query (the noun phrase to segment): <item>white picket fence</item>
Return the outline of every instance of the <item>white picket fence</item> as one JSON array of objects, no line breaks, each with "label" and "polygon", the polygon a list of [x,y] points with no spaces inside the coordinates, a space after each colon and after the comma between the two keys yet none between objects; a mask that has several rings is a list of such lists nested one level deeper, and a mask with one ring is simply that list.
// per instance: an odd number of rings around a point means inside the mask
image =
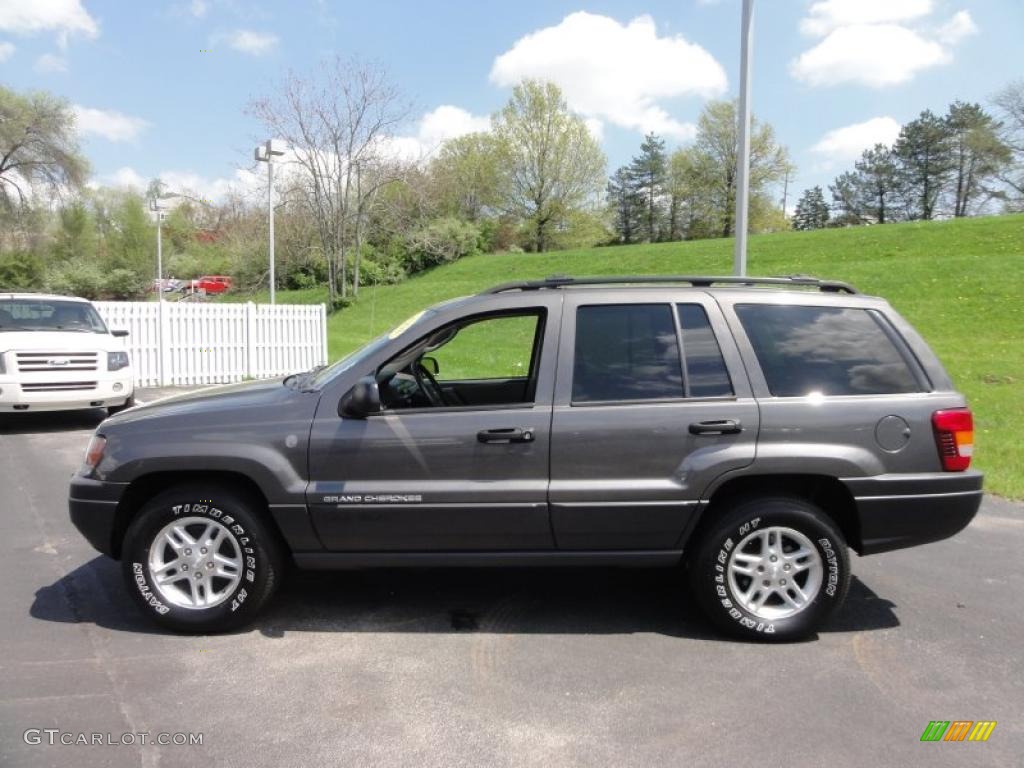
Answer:
[{"label": "white picket fence", "polygon": [[94,302],[95,306],[111,330],[122,329],[130,332],[124,340],[135,371],[137,386],[196,385],[236,382],[248,378],[272,377],[305,370],[327,362],[326,313],[324,305],[206,304],[186,302]]}]

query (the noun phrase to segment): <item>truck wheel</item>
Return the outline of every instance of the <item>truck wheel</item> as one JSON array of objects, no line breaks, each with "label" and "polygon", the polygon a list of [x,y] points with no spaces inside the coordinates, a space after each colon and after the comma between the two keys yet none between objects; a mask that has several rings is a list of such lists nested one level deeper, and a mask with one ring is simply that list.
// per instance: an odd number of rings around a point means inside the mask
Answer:
[{"label": "truck wheel", "polygon": [[688,563],[689,579],[695,598],[713,622],[728,633],[742,638],[766,641],[795,640],[814,633],[843,602],[849,586],[850,570],[846,542],[832,521],[817,506],[797,498],[775,497],[747,499],[730,507],[703,532]]},{"label": "truck wheel", "polygon": [[133,394],[121,405],[107,407],[108,416],[112,416],[123,411],[135,406],[135,399]]},{"label": "truck wheel", "polygon": [[171,629],[189,633],[213,633],[232,629],[250,621],[273,594],[282,569],[280,546],[257,513],[257,503],[242,494],[213,486],[185,485],[163,492],[145,504],[132,521],[125,536],[122,552],[122,568],[129,590],[144,613]]}]

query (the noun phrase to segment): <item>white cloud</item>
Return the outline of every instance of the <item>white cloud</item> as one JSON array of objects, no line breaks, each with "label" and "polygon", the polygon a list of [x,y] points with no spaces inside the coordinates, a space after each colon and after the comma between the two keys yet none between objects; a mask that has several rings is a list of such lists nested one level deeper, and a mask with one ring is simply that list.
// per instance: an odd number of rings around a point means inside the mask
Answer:
[{"label": "white cloud", "polygon": [[879,143],[891,146],[898,136],[901,128],[900,123],[892,117],[883,116],[829,131],[811,148],[811,152],[826,158],[830,164],[847,162],[858,159],[864,150],[872,148]]},{"label": "white cloud", "polygon": [[96,38],[100,31],[97,23],[82,6],[79,0],[0,0],[0,30],[19,34],[28,35],[44,32],[56,32],[63,47],[69,35],[79,34],[89,38]]},{"label": "white cloud", "polygon": [[[265,194],[266,184],[266,177],[245,169],[238,169],[232,177],[207,178],[192,171],[169,170],[161,172],[156,176],[164,183],[166,192],[186,195],[214,202],[222,199],[230,192],[261,192]],[[144,176],[131,167],[125,166],[109,174],[101,175],[90,184],[94,187],[105,186],[130,189],[140,193],[146,192],[151,179]],[[169,206],[173,206],[173,197],[167,201]]]},{"label": "white cloud", "polygon": [[251,192],[257,190],[266,190],[266,176],[244,169],[237,169],[232,177],[208,178],[191,171],[165,171],[159,174],[159,178],[164,182],[168,192],[191,195],[207,200],[217,201],[223,199],[229,192]]},{"label": "white cloud", "polygon": [[834,30],[817,45],[799,56],[791,65],[791,72],[798,79],[812,86],[834,85],[844,83],[858,83],[874,87],[884,87],[908,82],[920,71],[949,62],[952,56],[939,43],[927,39],[905,27],[889,24],[872,25],[851,25]]},{"label": "white cloud", "polygon": [[420,120],[418,131],[418,139],[427,146],[438,145],[445,140],[470,133],[486,131],[490,129],[490,119],[486,116],[474,116],[469,112],[458,107],[447,105],[442,105],[427,113]]},{"label": "white cloud", "polygon": [[599,142],[603,141],[604,131],[604,124],[602,120],[592,117],[584,118],[584,122],[589,132],[594,139]]},{"label": "white cloud", "polygon": [[924,29],[920,23],[913,27],[908,23],[919,22],[933,12],[932,0],[821,0],[812,4],[800,25],[802,33],[823,39],[791,62],[790,71],[793,77],[813,87],[852,83],[878,88],[907,83],[921,71],[952,62],[952,47],[964,37],[977,31],[968,11],[960,11],[939,29]]},{"label": "white cloud", "polygon": [[416,162],[429,158],[446,140],[470,133],[490,131],[490,118],[486,116],[477,116],[459,107],[451,105],[441,105],[422,116],[417,124],[415,134],[391,137],[385,141],[384,153],[409,162]]},{"label": "white cloud", "polygon": [[0,42],[0,62],[5,61],[11,57],[16,49],[14,45],[8,42]]},{"label": "white cloud", "polygon": [[277,47],[279,40],[276,35],[269,33],[263,33],[250,30],[236,30],[230,33],[214,36],[214,44],[223,43],[235,50],[248,54],[258,56],[269,53]]},{"label": "white cloud", "polygon": [[113,142],[130,141],[136,138],[140,132],[148,126],[148,122],[142,119],[111,110],[104,110],[75,105],[74,109],[77,128],[83,134],[99,136]]},{"label": "white cloud", "polygon": [[208,10],[208,4],[203,0],[192,0],[189,6],[189,13],[197,18],[201,18],[205,16]]},{"label": "white cloud", "polygon": [[977,26],[974,23],[970,15],[967,11],[961,10],[955,14],[951,19],[938,30],[938,39],[948,45],[954,45],[964,38],[978,32]]},{"label": "white cloud", "polygon": [[67,71],[67,61],[62,57],[52,54],[43,54],[37,58],[34,65],[34,69],[38,72],[43,73],[62,73]]},{"label": "white cloud", "polygon": [[490,73],[490,80],[499,86],[511,86],[526,78],[549,80],[560,86],[570,107],[585,117],[599,119],[619,126],[644,132],[651,131],[677,139],[690,139],[694,133],[694,127],[671,116],[663,104],[665,100],[683,96],[714,97],[726,92],[727,84],[724,68],[705,49],[678,35],[659,36],[651,16],[642,15],[624,25],[612,18],[580,11],[566,16],[559,24],[536,31],[520,39],[507,51],[496,58]]},{"label": "white cloud", "polygon": [[102,177],[101,181],[111,186],[123,188],[130,188],[142,192],[147,188],[149,181],[131,167],[123,167],[108,176]]},{"label": "white cloud", "polygon": [[812,4],[807,13],[800,23],[801,33],[814,36],[824,36],[839,27],[862,24],[872,24],[902,22],[925,16],[932,12],[932,0],[821,0]]}]

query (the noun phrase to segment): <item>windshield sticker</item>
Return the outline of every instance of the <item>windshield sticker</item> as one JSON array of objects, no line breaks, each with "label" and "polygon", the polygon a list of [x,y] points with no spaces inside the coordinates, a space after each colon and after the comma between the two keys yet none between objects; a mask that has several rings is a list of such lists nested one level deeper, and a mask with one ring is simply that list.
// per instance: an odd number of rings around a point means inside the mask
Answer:
[{"label": "windshield sticker", "polygon": [[413,325],[425,314],[426,310],[423,310],[414,315],[389,332],[387,336],[389,340],[393,340],[402,334]]}]

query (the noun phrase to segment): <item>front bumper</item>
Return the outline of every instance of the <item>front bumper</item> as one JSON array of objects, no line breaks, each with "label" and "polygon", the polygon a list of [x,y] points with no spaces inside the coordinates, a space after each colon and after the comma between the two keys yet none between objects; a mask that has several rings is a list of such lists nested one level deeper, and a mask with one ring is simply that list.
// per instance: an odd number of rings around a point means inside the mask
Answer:
[{"label": "front bumper", "polygon": [[[129,370],[128,375],[96,381],[88,389],[64,389],[28,391],[22,386],[23,381],[10,376],[0,376],[0,411],[43,411],[66,410],[123,405],[134,393],[133,377]],[[56,387],[63,383],[58,381],[46,382]]]},{"label": "front bumper", "polygon": [[75,476],[71,482],[69,493],[69,509],[71,521],[94,548],[103,554],[114,557],[116,549],[114,539],[118,503],[128,484],[106,482]]},{"label": "front bumper", "polygon": [[860,535],[857,550],[863,556],[933,542],[950,537],[962,530],[973,520],[981,504],[983,476],[981,472],[969,470],[964,472],[952,472],[905,475],[884,475],[866,478],[852,478],[842,480],[854,498],[859,520]]}]

